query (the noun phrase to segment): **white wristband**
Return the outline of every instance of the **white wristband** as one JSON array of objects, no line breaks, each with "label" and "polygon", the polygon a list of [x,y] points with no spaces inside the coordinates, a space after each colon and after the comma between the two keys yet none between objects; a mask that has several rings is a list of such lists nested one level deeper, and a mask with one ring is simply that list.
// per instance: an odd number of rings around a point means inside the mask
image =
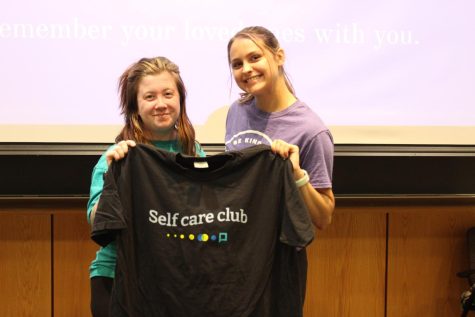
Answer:
[{"label": "white wristband", "polygon": [[302,168],[302,172],[304,173],[303,177],[299,178],[301,179],[296,180],[296,185],[297,187],[301,187],[308,183],[309,182],[309,178],[308,173],[304,170]]}]

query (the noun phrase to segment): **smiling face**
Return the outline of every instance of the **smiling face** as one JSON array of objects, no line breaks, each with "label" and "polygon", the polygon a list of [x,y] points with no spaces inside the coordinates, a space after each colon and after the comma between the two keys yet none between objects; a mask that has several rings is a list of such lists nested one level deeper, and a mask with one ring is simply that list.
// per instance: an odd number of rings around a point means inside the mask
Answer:
[{"label": "smiling face", "polygon": [[230,47],[229,52],[230,63],[235,81],[242,90],[257,97],[264,94],[270,94],[275,84],[279,77],[279,67],[283,64],[283,59],[279,52],[273,55],[268,49],[261,49],[264,45],[258,45],[252,40],[248,38],[240,37],[235,39]]},{"label": "smiling face", "polygon": [[144,128],[151,136],[151,140],[171,140],[176,138],[175,124],[180,113],[180,96],[175,79],[167,70],[155,75],[147,75],[142,78],[138,86],[137,100],[138,108],[138,113],[143,123]]}]

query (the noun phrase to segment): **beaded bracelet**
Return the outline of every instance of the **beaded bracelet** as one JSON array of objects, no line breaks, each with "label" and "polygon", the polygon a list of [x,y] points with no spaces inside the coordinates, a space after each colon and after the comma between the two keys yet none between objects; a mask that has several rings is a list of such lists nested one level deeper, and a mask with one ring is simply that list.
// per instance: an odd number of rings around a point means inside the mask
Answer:
[{"label": "beaded bracelet", "polygon": [[304,171],[302,168],[303,175],[304,174],[300,179],[296,180],[296,185],[297,187],[301,187],[303,186],[309,182],[309,178],[308,174],[305,169]]}]

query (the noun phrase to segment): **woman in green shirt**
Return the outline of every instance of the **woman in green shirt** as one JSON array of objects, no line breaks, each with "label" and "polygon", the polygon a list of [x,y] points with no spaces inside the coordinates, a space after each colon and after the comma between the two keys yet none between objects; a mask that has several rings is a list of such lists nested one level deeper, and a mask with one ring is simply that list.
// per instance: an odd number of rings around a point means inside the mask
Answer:
[{"label": "woman in green shirt", "polygon": [[[165,57],[157,57],[153,58],[143,58],[128,67],[119,79],[120,108],[125,120],[125,125],[115,140],[116,144],[111,146],[101,157],[93,169],[90,192],[90,196],[87,206],[87,219],[92,224],[103,186],[103,176],[112,160],[119,160],[125,156],[129,147],[133,147],[136,143],[151,144],[161,149],[173,152],[179,152],[189,155],[206,156],[199,144],[195,139],[195,132],[186,112],[186,90],[177,65]],[[109,304],[116,263],[116,246],[114,242],[107,246],[99,249],[90,267],[91,289],[91,310],[94,317],[109,316]]]}]

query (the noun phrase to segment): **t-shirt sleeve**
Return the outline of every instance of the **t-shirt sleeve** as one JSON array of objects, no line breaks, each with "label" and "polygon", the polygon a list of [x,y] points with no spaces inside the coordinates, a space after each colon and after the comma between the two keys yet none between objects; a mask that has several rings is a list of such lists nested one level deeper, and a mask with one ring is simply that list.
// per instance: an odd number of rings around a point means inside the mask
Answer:
[{"label": "t-shirt sleeve", "polygon": [[205,152],[201,146],[198,142],[195,142],[196,145],[195,150],[196,148],[196,153],[198,157],[206,157],[206,153]]},{"label": "t-shirt sleeve", "polygon": [[309,176],[312,187],[317,188],[332,188],[333,158],[334,160],[334,146],[332,137],[329,131],[326,130],[321,132],[314,137],[300,149],[300,159],[301,167],[306,170]]},{"label": "t-shirt sleeve", "polygon": [[283,209],[282,218],[280,240],[281,242],[294,247],[304,247],[314,240],[314,228],[309,214],[304,202],[301,197],[298,189],[293,178],[291,162],[286,159],[285,164],[283,192],[281,196]]},{"label": "t-shirt sleeve", "polygon": [[115,146],[115,144],[109,146],[107,150],[103,153],[94,167],[91,177],[91,181],[89,199],[87,205],[87,220],[92,226],[90,216],[93,208],[98,201],[102,192],[103,187],[104,183],[104,175],[108,168],[106,157],[106,152]]},{"label": "t-shirt sleeve", "polygon": [[92,210],[94,206],[97,202],[102,192],[104,182],[103,178],[104,174],[107,170],[107,165],[105,155],[103,154],[98,161],[94,168],[92,173],[91,180],[89,199],[87,205],[87,220],[90,224],[90,217]]},{"label": "t-shirt sleeve", "polygon": [[105,246],[114,240],[116,235],[117,231],[126,228],[126,223],[124,217],[124,210],[119,195],[117,185],[117,163],[113,162],[110,167],[108,172],[104,173],[104,184],[101,196],[96,212],[91,234],[92,240],[102,246]]}]

